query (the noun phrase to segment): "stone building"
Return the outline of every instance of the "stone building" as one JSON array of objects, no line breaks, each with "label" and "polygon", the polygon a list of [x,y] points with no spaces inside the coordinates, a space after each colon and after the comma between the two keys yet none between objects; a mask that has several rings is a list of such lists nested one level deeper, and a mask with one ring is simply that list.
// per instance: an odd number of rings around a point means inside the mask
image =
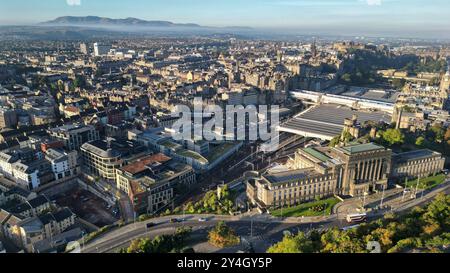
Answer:
[{"label": "stone building", "polygon": [[359,144],[336,148],[321,147],[301,149],[296,152],[295,158],[289,161],[287,166],[290,170],[273,173],[268,172],[258,179],[247,181],[247,194],[251,202],[261,208],[270,208],[296,204],[338,194],[343,195],[359,196],[386,188],[391,167],[391,150],[375,144]]},{"label": "stone building", "polygon": [[409,177],[409,178],[416,177],[426,177],[430,175],[435,175],[443,170],[445,163],[445,159],[442,154],[437,152],[426,149],[421,150],[417,150],[393,155],[392,162],[393,160],[392,177],[398,178]]},{"label": "stone building", "polygon": [[121,168],[116,170],[116,177],[117,188],[129,195],[135,212],[151,214],[156,212],[171,205],[175,194],[174,189],[182,185],[182,187],[188,187],[196,181],[195,172],[191,166],[177,162],[165,155],[160,154],[149,155],[142,157],[135,161]]}]

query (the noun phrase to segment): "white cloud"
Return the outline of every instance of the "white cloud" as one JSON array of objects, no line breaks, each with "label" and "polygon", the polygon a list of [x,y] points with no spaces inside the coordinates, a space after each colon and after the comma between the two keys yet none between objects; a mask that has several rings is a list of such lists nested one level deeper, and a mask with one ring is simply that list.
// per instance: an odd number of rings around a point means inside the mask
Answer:
[{"label": "white cloud", "polygon": [[67,4],[70,6],[80,6],[81,4],[81,0],[66,0]]},{"label": "white cloud", "polygon": [[383,0],[366,0],[367,4],[370,6],[378,6],[382,5]]}]

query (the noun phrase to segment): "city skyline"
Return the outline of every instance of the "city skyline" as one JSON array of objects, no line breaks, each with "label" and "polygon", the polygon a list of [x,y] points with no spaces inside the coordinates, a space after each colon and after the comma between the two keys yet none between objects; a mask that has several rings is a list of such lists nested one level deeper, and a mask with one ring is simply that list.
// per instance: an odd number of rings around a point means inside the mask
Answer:
[{"label": "city skyline", "polygon": [[[57,253],[138,254],[144,258],[159,254],[169,254],[175,258],[160,263],[171,271],[192,272],[234,270],[253,272],[276,270],[281,263],[295,269],[302,253],[321,254],[340,253],[450,253],[450,32],[449,1],[399,0],[99,0],[4,0],[0,10],[0,255]],[[276,254],[297,254],[284,262]],[[353,261],[340,261],[340,265],[355,267]]]},{"label": "city skyline", "polygon": [[195,0],[183,1],[177,0],[163,1],[157,0],[153,1],[133,0],[129,1],[79,0],[63,0],[33,1],[20,0],[12,2],[4,3],[0,15],[0,25],[33,25],[62,16],[97,16],[115,18],[121,18],[134,17],[146,20],[165,20],[177,23],[195,23],[204,26],[220,27],[233,26],[244,26],[258,29],[271,30],[282,29],[288,33],[356,35],[369,36],[392,36],[430,38],[448,38],[450,19],[444,12],[450,8],[449,1],[436,0],[434,5],[427,5],[427,1],[419,0],[408,1],[402,0],[285,0],[281,1],[269,0],[248,0],[244,1],[234,0],[227,1],[221,0],[213,1]]}]

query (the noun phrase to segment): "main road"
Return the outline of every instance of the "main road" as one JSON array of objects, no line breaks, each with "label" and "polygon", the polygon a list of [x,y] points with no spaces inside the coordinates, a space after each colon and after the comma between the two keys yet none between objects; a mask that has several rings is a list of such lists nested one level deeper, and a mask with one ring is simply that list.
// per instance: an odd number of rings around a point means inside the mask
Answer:
[{"label": "main road", "polygon": [[[84,246],[83,242],[81,252],[86,253],[101,253],[116,252],[117,250],[128,246],[132,240],[142,238],[153,238],[159,235],[168,234],[173,234],[178,227],[187,226],[192,227],[194,237],[202,236],[206,241],[207,231],[214,226],[220,221],[224,221],[235,230],[237,234],[245,241],[252,242],[254,248],[256,252],[265,252],[268,247],[274,243],[281,240],[286,231],[293,233],[300,231],[308,232],[310,230],[315,229],[320,231],[335,227],[343,228],[350,225],[344,219],[345,215],[340,215],[339,219],[336,214],[329,216],[310,218],[277,218],[267,215],[249,214],[238,216],[199,215],[175,216],[169,216],[156,218],[142,222],[132,223],[122,227],[113,230],[101,235]],[[450,181],[448,181],[432,191],[428,192],[421,198],[406,201],[396,207],[394,212],[401,213],[417,206],[422,206],[430,202],[437,194],[442,192],[448,194],[450,193]],[[368,213],[368,220],[374,220],[383,217],[384,211]],[[176,223],[172,223],[170,219],[182,219],[183,221]],[[147,223],[154,223],[153,227],[147,228]]]}]

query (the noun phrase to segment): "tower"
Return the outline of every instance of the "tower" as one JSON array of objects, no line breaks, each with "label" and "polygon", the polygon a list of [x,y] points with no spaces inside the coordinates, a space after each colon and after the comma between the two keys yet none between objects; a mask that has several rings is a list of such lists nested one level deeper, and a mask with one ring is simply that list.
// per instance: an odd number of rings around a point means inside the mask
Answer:
[{"label": "tower", "polygon": [[311,47],[312,58],[313,57],[314,59],[317,55],[317,48],[316,41],[315,38]]},{"label": "tower", "polygon": [[441,82],[440,89],[442,99],[443,98],[447,98],[450,92],[450,71],[446,71],[448,72],[442,77]]},{"label": "tower", "polygon": [[88,53],[88,49],[86,43],[81,43],[80,46],[80,52],[85,55],[89,54]]}]

